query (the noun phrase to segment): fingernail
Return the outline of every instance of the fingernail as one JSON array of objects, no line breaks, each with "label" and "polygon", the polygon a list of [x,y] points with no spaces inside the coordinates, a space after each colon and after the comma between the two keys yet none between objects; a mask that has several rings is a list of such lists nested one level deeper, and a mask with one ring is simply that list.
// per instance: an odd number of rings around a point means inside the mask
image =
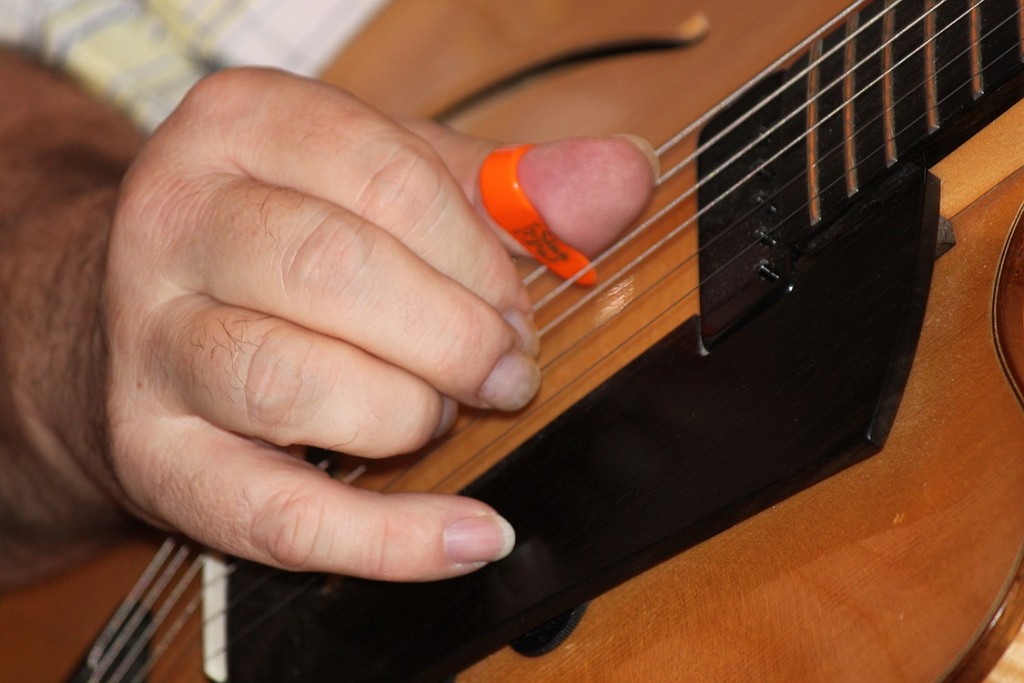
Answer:
[{"label": "fingernail", "polygon": [[652,171],[655,181],[660,177],[661,171],[660,160],[652,145],[645,139],[640,136],[633,134],[620,134],[613,136],[627,141],[634,145],[647,159]]},{"label": "fingernail", "polygon": [[511,411],[521,408],[527,404],[537,392],[540,382],[540,370],[535,360],[518,349],[513,349],[504,355],[496,364],[491,373],[480,388],[479,396],[488,406],[502,410]]},{"label": "fingernail", "polygon": [[540,339],[535,325],[531,316],[516,309],[511,309],[505,313],[503,317],[517,333],[521,342],[521,350],[525,353],[534,358],[538,356],[540,349]]},{"label": "fingernail", "polygon": [[454,423],[458,413],[456,400],[446,396],[442,398],[442,410],[438,425],[433,435],[433,439],[439,437],[446,433],[450,430]]},{"label": "fingernail", "polygon": [[457,564],[487,563],[502,559],[510,553],[515,543],[515,530],[504,518],[494,514],[485,514],[477,516],[458,519],[449,524],[444,532],[443,538],[445,553],[451,561]]}]

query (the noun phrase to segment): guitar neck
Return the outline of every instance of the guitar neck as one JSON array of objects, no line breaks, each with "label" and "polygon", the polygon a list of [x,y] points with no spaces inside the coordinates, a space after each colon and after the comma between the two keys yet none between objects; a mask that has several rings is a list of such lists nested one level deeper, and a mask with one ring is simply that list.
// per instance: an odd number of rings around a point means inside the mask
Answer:
[{"label": "guitar neck", "polygon": [[706,126],[700,137],[701,281],[716,283],[701,290],[702,334],[710,348],[757,310],[793,286],[793,267],[802,250],[849,210],[863,190],[880,181],[906,159],[929,166],[970,137],[998,111],[1017,98],[1003,87],[1021,69],[1021,0],[874,0],[847,17],[781,70],[766,77]]}]

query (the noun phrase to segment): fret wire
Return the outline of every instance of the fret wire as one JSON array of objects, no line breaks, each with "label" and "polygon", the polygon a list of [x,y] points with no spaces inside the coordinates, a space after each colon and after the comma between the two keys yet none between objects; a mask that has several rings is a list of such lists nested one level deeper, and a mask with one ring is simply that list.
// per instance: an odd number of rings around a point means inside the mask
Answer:
[{"label": "fret wire", "polygon": [[984,93],[984,75],[982,69],[981,38],[981,22],[980,9],[977,5],[972,7],[969,20],[971,49],[970,51],[972,96],[975,100]]},{"label": "fret wire", "polygon": [[[751,242],[745,247],[731,257],[730,261],[722,265],[718,270],[704,278],[693,288],[682,295],[682,297],[688,297],[699,291],[700,286],[708,282],[720,272],[732,261],[740,257],[743,253],[760,244],[760,238]],[[797,208],[780,220],[776,226],[766,232],[769,237],[787,220],[796,216],[806,208],[805,204]],[[904,127],[900,132],[907,130],[913,125],[925,118],[926,113],[921,113]],[[884,145],[880,145],[867,155],[868,157],[884,151]],[[1017,48],[1015,46],[1002,52],[996,59],[1003,58]],[[828,184],[822,191],[827,191],[832,186],[841,181],[841,179],[837,179]],[[955,96],[954,92],[941,99],[940,103],[946,99]],[[835,146],[829,153],[835,153],[839,151],[839,147]],[[996,28],[1002,25],[1014,17],[1010,17],[1000,23]],[[967,54],[967,49],[955,56],[958,57]],[[952,65],[952,60],[939,70]],[[965,81],[960,85],[965,85],[970,81]]]},{"label": "fret wire", "polygon": [[[936,15],[932,13],[925,18],[924,31],[926,45],[924,58],[925,64],[925,94],[927,110],[927,124],[930,134],[940,127],[937,97],[938,98],[936,74],[936,46],[934,40],[936,28]],[[926,9],[934,9],[936,0],[926,0]]]},{"label": "fret wire", "polygon": [[811,63],[818,64],[808,73],[807,84],[806,126],[808,131],[805,148],[806,150],[805,159],[807,171],[807,186],[809,202],[808,208],[811,224],[817,224],[821,219],[821,200],[819,192],[820,169],[818,167],[817,151],[819,134],[817,125],[818,117],[820,64],[822,49],[822,41],[817,41],[811,45],[810,58]]},{"label": "fret wire", "polygon": [[885,144],[885,159],[887,168],[896,162],[898,154],[895,136],[895,115],[893,101],[894,97],[893,52],[893,46],[895,27],[895,13],[889,11],[892,6],[892,0],[885,0],[886,14],[883,24],[883,42],[884,48],[882,52],[883,70],[883,124]]},{"label": "fret wire", "polygon": [[856,193],[859,187],[858,174],[858,166],[855,140],[856,120],[855,108],[852,103],[856,93],[856,87],[853,66],[856,62],[857,53],[855,41],[850,36],[856,31],[859,20],[859,15],[854,15],[847,21],[843,68],[846,74],[843,84],[843,96],[845,101],[843,119],[844,141],[844,163],[846,178],[846,191],[848,197]]},{"label": "fret wire", "polygon": [[[698,189],[751,150],[760,142],[759,138],[747,144],[712,171],[702,177],[689,188],[652,216],[638,225],[594,259],[585,267],[555,287],[532,306],[532,311],[538,312],[559,296],[567,291],[587,273],[594,269],[639,236],[654,220],[659,219],[683,202],[690,198]],[[700,210],[695,218],[716,206],[735,190],[753,177],[753,173],[745,176]],[[784,117],[759,137],[763,138],[772,133],[799,114],[804,108],[805,104]],[[799,137],[766,161],[765,166],[773,162],[802,139]],[[922,19],[922,14],[893,37],[894,41],[901,36]],[[869,58],[879,53],[884,46],[879,46],[857,63],[856,67],[860,67]],[[965,12],[937,32],[936,36],[940,35],[969,13]],[[899,60],[894,67],[898,66],[922,47],[919,46]],[[886,74],[868,83],[857,96],[861,95],[869,87],[879,82]],[[846,74],[828,84],[825,89],[834,87]],[[833,112],[818,123],[819,125],[837,113]],[[942,5],[947,0],[938,0],[936,8]],[[662,176],[662,181],[671,176],[671,172]],[[783,86],[776,93],[788,86]],[[984,0],[976,0],[980,4]],[[707,148],[707,144],[699,148]],[[694,158],[695,154],[688,158]],[[865,24],[862,29],[869,25]]]},{"label": "fret wire", "polygon": [[[828,24],[797,46],[749,81],[743,90],[738,91],[721,103],[707,112],[659,147],[657,152],[659,156],[692,133],[737,99],[758,81],[781,67],[800,51],[806,48],[819,38],[825,30],[833,28],[840,20],[849,14],[859,3],[853,3],[848,9],[841,13]],[[700,155],[759,111],[777,96],[781,95],[787,88],[798,83],[815,64],[810,64],[794,75],[768,98],[756,104],[673,167],[660,178],[662,182],[671,178],[683,168],[694,162]],[[880,13],[858,28],[857,33],[866,30],[875,22],[883,19],[884,13]],[[823,54],[821,59],[827,59],[844,46],[840,43]],[[895,0],[895,5],[905,0]],[[940,4],[947,0],[939,0]]]},{"label": "fret wire", "polygon": [[1018,6],[1018,34],[1019,38],[1018,43],[1018,60],[1024,62],[1024,0],[1018,0],[1017,4]]}]

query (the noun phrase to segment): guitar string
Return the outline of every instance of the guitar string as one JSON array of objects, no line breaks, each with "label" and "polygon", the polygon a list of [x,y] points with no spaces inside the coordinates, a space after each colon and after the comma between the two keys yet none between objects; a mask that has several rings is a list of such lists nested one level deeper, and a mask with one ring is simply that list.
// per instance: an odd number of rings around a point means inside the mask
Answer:
[{"label": "guitar string", "polygon": [[[203,581],[198,590],[150,654],[149,659],[140,670],[135,678],[144,679],[156,662],[171,646],[178,633],[198,607],[204,590],[227,579],[237,569],[237,563],[225,563],[223,572],[219,576]],[[204,628],[212,622],[221,618],[266,584],[275,576],[276,570],[271,567],[263,567],[262,576],[251,582],[228,601],[222,609],[204,618],[201,625]],[[142,635],[129,635],[128,638],[148,642],[168,615],[158,618],[148,634]],[[343,483],[351,483],[360,477],[367,469],[366,465],[361,465],[339,480]],[[129,604],[132,594],[138,594],[152,578],[147,579],[145,572],[124,602]],[[167,537],[162,547],[172,547],[180,542],[173,537]],[[330,463],[326,458],[316,464],[319,469],[326,470]],[[168,610],[174,607],[184,595],[178,595],[172,600]],[[197,559],[205,563],[208,559],[199,552]],[[141,650],[134,655],[133,659],[137,659],[146,653]],[[191,544],[180,544],[186,548],[192,549]],[[191,584],[190,580],[182,589],[186,590]],[[117,652],[112,656],[116,658],[121,653]]]},{"label": "guitar string", "polygon": [[[945,27],[882,73],[867,85],[860,86],[857,92],[788,145],[699,210],[684,223],[678,226],[624,266],[604,278],[538,331],[538,337],[543,337],[603,293],[630,271],[640,265],[655,252],[696,222],[699,218],[785,152],[805,138],[809,132],[823,125],[869,89],[899,67],[942,33],[964,18],[985,0],[979,0],[976,4],[949,22]],[[703,178],[681,195],[669,199],[668,203],[639,224],[596,258],[587,269],[582,270],[571,278],[559,284],[550,292],[533,304],[532,309],[536,313],[555,301],[560,294],[577,290],[572,285],[585,273],[599,266],[610,257],[640,235],[644,234],[696,191],[707,179]],[[776,130],[786,120],[804,111],[806,104],[819,98],[821,94],[841,84],[846,77],[853,75],[869,59],[901,37],[909,27],[917,23],[931,12],[936,10],[947,0],[941,0],[911,22],[907,27],[884,42],[825,87],[756,140],[715,169],[715,175],[726,164],[733,162],[751,149],[762,139]],[[727,235],[739,223],[734,223],[703,245],[690,258],[696,258],[699,253]],[[528,284],[548,270],[544,266],[540,266],[524,279],[524,284]],[[795,82],[791,79],[781,88],[774,91],[765,100],[773,100]],[[839,45],[845,48],[858,33],[854,32],[843,39]],[[453,437],[476,422],[475,418],[448,437]],[[659,185],[666,180],[664,176],[658,179]],[[902,0],[896,0],[890,8],[894,7]],[[813,63],[821,64],[820,58]],[[664,143],[662,149],[670,144]]]},{"label": "guitar string", "polygon": [[[944,65],[938,70],[940,71],[953,64],[953,61],[961,56],[967,52],[966,50],[957,55],[948,63]],[[681,297],[680,296],[680,301],[691,296],[695,292],[697,288],[693,288],[687,292]],[[1007,19],[1000,23],[1000,26],[1010,20],[1014,18],[1020,12],[1015,12],[1012,16],[1007,18]],[[872,152],[867,156],[871,156],[884,150],[884,145],[878,148],[873,152]],[[314,575],[310,580],[309,584],[311,585],[318,579],[318,575]],[[271,576],[275,573],[275,570],[268,568],[267,573],[268,577]],[[297,597],[300,592],[298,588],[295,592],[295,596],[291,598],[286,599],[285,602],[289,601],[295,597]],[[1008,51],[997,57],[995,61],[997,61],[1005,56],[1009,51]],[[794,215],[799,212],[806,208],[806,204],[804,207],[801,207],[791,215]],[[234,639],[227,645],[229,646],[237,643],[239,639]],[[981,37],[983,38],[986,37],[993,31],[997,30],[998,26],[992,29],[993,30]],[[915,123],[923,118],[924,115],[918,117],[911,123]],[[836,152],[838,148],[833,148],[833,150],[830,150],[826,155]],[[829,188],[827,187],[823,189],[819,195],[825,192]],[[1019,48],[1015,45],[1010,51],[1015,50]],[[748,249],[758,242],[755,242],[746,248]],[[923,84],[923,80],[922,83],[917,85],[918,89]],[[253,630],[247,627],[246,632]],[[906,130],[910,126],[908,125],[902,130]],[[679,264],[676,268],[680,267],[683,264]],[[260,623],[262,623],[263,619],[259,619]],[[836,183],[831,183],[830,186],[834,185]],[[940,2],[944,2],[946,0],[940,0]],[[877,120],[877,116],[872,120]],[[863,129],[863,127],[857,131],[858,132]],[[940,101],[945,101],[946,98],[942,98],[944,99]],[[713,273],[709,278],[714,276]],[[909,94],[904,96],[904,97],[909,96]],[[856,96],[850,99],[853,100]],[[980,5],[980,2],[976,4]],[[968,48],[969,51],[972,48]],[[863,94],[862,92],[857,94]],[[736,256],[732,257],[736,259]],[[961,85],[957,88],[962,87]],[[781,223],[785,221],[780,221]],[[706,277],[705,281],[708,279]],[[957,21],[959,18],[958,19],[953,21]],[[101,636],[102,639],[102,633]],[[108,627],[109,629],[109,624]]]},{"label": "guitar string", "polygon": [[[716,277],[735,260],[760,243],[760,238],[741,249],[717,269],[677,298],[672,305],[663,307],[662,311],[653,317],[629,336],[587,367],[579,369],[577,375],[581,376],[592,370],[608,356],[620,350],[629,340],[634,338],[660,319],[676,306],[699,291],[701,285]],[[435,485],[434,489],[441,487],[472,463],[476,457],[490,449],[513,428],[509,427],[475,449],[477,456],[472,456],[449,472],[447,476]],[[682,269],[690,259],[686,259],[674,265],[650,284],[646,289],[633,297],[632,301],[623,306],[622,310],[629,308],[645,294],[651,292]],[[546,365],[546,369],[575,350],[600,328],[594,327],[563,350]],[[770,237],[788,220],[804,211],[808,205],[807,201],[780,219],[777,225],[765,234]],[[897,136],[927,118],[927,112],[918,116],[897,132]],[[532,409],[536,411],[557,399],[562,392],[568,389],[568,384],[542,403]],[[970,77],[954,88],[954,92],[940,99],[939,104],[946,102],[960,89],[971,82]],[[818,196],[840,183],[844,182],[844,178],[838,178],[821,189]],[[867,154],[864,158],[870,158],[885,151],[885,142]],[[995,57],[994,61],[998,61],[1019,48],[1017,44]],[[796,175],[789,183],[796,182],[805,177],[806,171]],[[968,52],[970,47],[953,57],[954,60]],[[841,152],[841,148],[836,146],[828,154]],[[1016,13],[1001,23],[1015,19],[1020,13]],[[401,477],[396,477],[388,486],[396,484]],[[867,125],[876,121],[883,114],[878,114]],[[952,60],[941,68],[953,65]],[[749,216],[756,208],[744,215]]]},{"label": "guitar string", "polygon": [[[661,184],[695,161],[722,138],[778,97],[788,88],[827,59],[840,48],[844,49],[863,31],[876,21],[883,19],[889,11],[893,11],[903,0],[897,0],[891,5],[862,25],[832,49],[813,60],[804,68],[762,101],[753,106],[711,139],[703,143],[686,157],[657,179],[657,184]],[[810,45],[823,33],[833,28],[861,3],[855,2],[820,29],[745,83],[741,88],[690,123],[657,148],[656,154],[660,157],[688,137],[744,94],[752,87]],[[524,279],[524,284],[529,284],[548,270],[545,266],[540,265]],[[930,11],[934,11],[947,0],[940,0]],[[927,16],[927,12],[913,22],[919,21]],[[656,220],[656,215],[647,220]],[[639,225],[636,230],[643,229]]]},{"label": "guitar string", "polygon": [[123,660],[113,672],[110,683],[121,683],[137,664],[143,651],[147,648],[158,629],[170,615],[172,610],[176,607],[202,566],[204,558],[198,554],[176,583],[167,598],[163,600],[158,610],[141,631],[133,638],[128,640],[134,644],[126,652]]},{"label": "guitar string", "polygon": [[[221,574],[208,580],[204,580],[173,623],[168,627],[167,631],[151,652],[140,651],[136,656],[136,660],[148,654],[132,679],[132,683],[144,683],[156,665],[177,641],[180,634],[198,608],[203,598],[205,589],[217,583],[226,581],[234,572],[238,563],[224,566]],[[192,624],[193,630],[205,628],[209,622],[220,617],[261,586],[273,575],[273,568],[265,567],[264,577],[247,586],[238,599],[225,606],[221,614],[214,615],[204,620],[198,625]],[[175,666],[190,649],[186,647],[172,659],[168,660],[168,671],[173,671]],[[202,562],[204,570],[210,558],[204,553],[197,551],[198,555],[197,560]],[[189,641],[183,641],[183,645],[189,646]]]},{"label": "guitar string", "polygon": [[[154,666],[177,640],[182,629],[189,621],[198,608],[203,598],[205,588],[224,582],[236,571],[237,564],[225,564],[221,574],[209,580],[204,581],[179,615],[151,652],[133,679],[133,683],[141,683],[146,680]],[[273,574],[273,568],[267,567],[266,575],[241,592],[237,599],[229,603],[218,613],[204,619],[199,627],[204,628],[211,622],[221,617],[267,582]],[[171,669],[184,652],[171,661]],[[209,561],[204,553],[202,557],[204,564]]]},{"label": "guitar string", "polygon": [[[695,223],[711,206],[704,206],[688,219],[663,236],[623,267],[611,275],[605,276],[602,282],[591,288],[564,311],[539,330],[538,334],[542,338],[548,333],[562,324],[570,317],[614,285],[628,272],[640,265],[648,258]],[[887,74],[895,70],[926,45],[928,40],[865,86],[860,87],[857,93],[844,102],[840,103],[829,115],[819,120],[817,124],[807,131],[814,130],[834,116],[859,97],[867,93],[869,88],[885,78]],[[773,161],[785,151],[808,136],[806,132],[798,137],[760,166],[749,173],[742,179],[714,200],[716,202],[739,188],[747,181]],[[692,261],[703,251],[725,237],[743,221],[747,219],[758,208],[753,208],[724,230],[701,246],[696,253],[690,255],[683,263]],[[659,211],[639,225],[626,239],[630,239],[653,226],[655,222],[666,215],[670,209],[678,205],[678,201]],[[599,325],[589,331],[541,369],[548,369],[556,359],[578,346],[579,342],[585,339],[603,325]],[[936,77],[956,60],[970,52],[971,46],[956,55],[940,68],[935,70]],[[454,437],[476,422],[475,418],[455,432],[449,435],[449,439]],[[768,200],[774,199],[794,181],[790,181],[777,190]],[[986,33],[984,38],[996,31],[1012,18],[1011,16]],[[897,104],[921,87],[923,81],[914,86],[909,93],[900,98]],[[562,285],[555,294],[569,290],[572,280]],[[952,20],[946,28],[965,17],[968,13],[964,13]],[[594,266],[600,265],[600,261],[610,253],[605,252],[600,259],[595,260]],[[861,125],[853,134],[861,133],[866,126]],[[827,88],[820,90],[812,99],[817,99]],[[840,79],[836,79],[829,87],[837,86]],[[939,33],[935,33],[931,40],[937,39]],[[874,117],[869,123],[873,123],[879,117]],[[980,0],[975,6],[982,4]]]},{"label": "guitar string", "polygon": [[[154,648],[133,680],[144,680],[156,663],[172,645],[178,634],[199,606],[204,590],[224,581],[237,569],[237,563],[229,563],[224,564],[222,573],[218,576],[202,582],[199,588]],[[204,629],[212,622],[221,618],[234,608],[246,600],[256,591],[268,583],[277,574],[274,568],[264,566],[261,577],[254,580],[229,600],[221,610],[205,617],[200,625]],[[150,642],[154,634],[183,596],[179,594],[169,600],[168,614],[157,618],[147,634],[128,636],[144,643]],[[364,465],[360,465],[339,480],[343,483],[351,483],[360,477],[368,468]],[[330,465],[329,459],[323,459],[315,466],[325,471]],[[140,649],[131,659],[136,660],[148,653]],[[168,538],[163,545],[179,543],[172,536]],[[208,558],[198,552],[197,561],[207,562]],[[191,586],[191,580],[182,586],[182,591]],[[123,667],[128,671],[135,665],[134,661],[129,666]],[[180,652],[172,663],[182,656],[185,652]],[[139,588],[138,583],[132,593],[137,593]],[[191,544],[181,544],[191,549]],[[139,583],[145,582],[144,576]]]},{"label": "guitar string", "polygon": [[[884,146],[879,146],[877,150],[872,153],[869,154],[868,157],[872,156],[873,154],[877,154],[882,152],[884,150]],[[943,66],[939,71],[941,71],[945,69],[947,67],[952,65],[950,64],[954,62],[951,59],[950,62]],[[1006,56],[1007,52],[1003,54],[996,57],[996,60],[1005,56]],[[920,121],[924,116],[915,119],[913,123]],[[837,152],[836,148],[834,148],[834,150],[826,154],[832,154]],[[690,295],[693,292],[691,292],[684,295],[684,298]],[[829,187],[826,187],[822,189],[822,193],[824,193],[824,191]],[[1002,24],[1006,24],[1006,20],[1011,20],[1009,19],[1014,17],[1009,17],[1011,18],[1006,19],[1004,23],[1000,23]],[[960,54],[956,56],[959,56],[964,55],[964,51]],[[233,643],[234,642],[238,642],[232,640],[232,645]],[[942,101],[946,101],[944,97]],[[877,116],[874,120],[878,120]],[[1012,49],[1017,49],[1016,46]],[[836,184],[834,183],[830,183],[829,186],[832,184]],[[315,581],[315,579],[314,579],[310,581]],[[993,31],[995,30],[994,28]],[[987,33],[986,36],[988,35]],[[955,56],[954,59],[956,58]]]},{"label": "guitar string", "polygon": [[[811,100],[817,99],[817,95],[788,113],[782,119],[730,157],[679,195],[671,199],[668,204],[651,217],[643,222],[593,260],[588,266],[558,285],[533,305],[533,312],[537,313],[563,293],[568,292],[580,278],[595,269],[685,200],[691,197],[703,186],[750,151],[792,118],[804,112]],[[797,137],[785,147],[701,208],[680,230],[691,224],[716,206],[733,192],[740,188],[751,178],[831,118],[841,113],[846,106],[914,55],[981,5],[984,0],[979,0],[973,5],[879,76],[865,86],[860,86],[858,92],[809,128],[805,134]],[[915,24],[922,20],[926,15],[922,15],[888,41],[882,44],[818,92],[824,92],[840,84],[881,51],[892,44]],[[601,292],[592,289],[579,306],[592,299]],[[929,12],[935,10],[948,0],[940,0]],[[772,98],[780,96],[784,91],[776,90]],[[612,274],[612,279],[622,274],[621,269]]]},{"label": "guitar string", "polygon": [[101,680],[113,664],[115,659],[125,648],[126,644],[137,631],[140,623],[144,620],[166,585],[183,561],[187,553],[187,548],[181,546],[170,558],[162,573],[158,576],[156,580],[141,597],[126,624],[125,628],[115,639],[110,650],[106,652],[88,679],[88,683],[94,683]]},{"label": "guitar string", "polygon": [[[221,619],[265,585],[279,573],[278,569],[253,563],[261,569],[262,575],[248,584],[228,601],[222,609],[209,615],[204,615],[200,626],[203,630],[213,622]],[[170,647],[172,641],[183,626],[185,621],[197,608],[203,592],[199,591],[191,600],[185,611],[154,651],[152,659],[140,673],[144,677],[155,665],[157,658]],[[369,470],[365,464],[358,466],[339,479],[340,483],[351,484]],[[239,562],[227,563],[223,575],[204,584],[204,588],[213,583],[227,578],[238,568]],[[227,643],[218,650],[204,655],[204,664],[225,654],[232,643]],[[321,575],[315,574],[300,587],[303,592],[310,590]],[[318,462],[317,467],[325,471],[330,467],[330,460],[326,458]],[[255,620],[261,625],[270,615],[264,613]],[[182,650],[171,664],[172,671],[174,663],[187,652]],[[287,602],[299,595],[286,597]],[[256,627],[250,626],[247,631],[251,631]]]},{"label": "guitar string", "polygon": [[[825,34],[837,27],[852,13],[866,4],[863,0],[855,0],[848,7],[840,12],[825,24],[748,80],[723,100],[684,127],[656,149],[659,156],[663,154],[701,128],[712,119],[730,106],[769,75],[776,72],[794,57],[801,53]],[[895,0],[893,6],[900,4],[904,0]],[[842,44],[848,43],[853,36],[849,36]]]},{"label": "guitar string", "polygon": [[[766,77],[775,72],[794,57],[804,51],[824,34],[836,27],[859,7],[865,4],[860,0],[856,0],[809,36],[796,45],[748,80],[728,96],[688,124],[660,145],[656,150],[656,156],[661,157],[712,119],[730,106]],[[523,284],[528,285],[548,271],[544,265],[539,266],[523,279]],[[904,0],[896,0],[890,8],[886,8],[875,18],[865,23],[865,27],[875,20],[880,18]],[[840,44],[844,47],[861,31],[858,29]],[[809,69],[820,63],[820,59],[808,65]],[[766,99],[771,100],[780,92],[777,91]],[[658,185],[667,178],[663,176],[657,180]],[[701,149],[693,151],[691,156],[698,155]],[[763,103],[759,103],[756,108],[760,109]],[[940,5],[947,0],[939,0]],[[792,80],[784,86],[792,85]]]},{"label": "guitar string", "polygon": [[165,559],[173,550],[177,543],[175,539],[169,536],[163,542],[135,584],[115,611],[113,615],[88,652],[86,660],[86,666],[93,668],[99,665],[110,644],[121,629],[126,620],[137,605],[142,594],[151,584],[154,576],[163,564]]},{"label": "guitar string", "polygon": [[[858,97],[868,94],[870,88],[879,83],[959,20],[967,16],[973,8],[978,6],[985,0],[979,0],[974,6],[872,80],[851,97],[839,103],[834,109],[810,126],[805,131],[750,171],[726,190],[718,195],[636,257],[589,290],[539,331],[541,337],[562,324],[565,320],[599,296],[617,280],[640,265],[668,242],[695,224],[701,218],[733,193],[743,188],[746,183],[768,167],[795,146],[805,141],[810,133],[819,129],[833,118],[842,114],[848,105],[852,105]],[[687,260],[694,259],[736,229],[748,216],[744,216],[701,245]],[[695,192],[703,182],[698,182],[679,197],[672,200],[669,205],[674,208]],[[836,86],[847,76],[853,73],[852,69],[841,78],[835,80],[824,88],[820,89],[813,99],[818,99],[821,94]],[[936,75],[971,51],[970,46],[936,71]],[[734,155],[731,159],[733,163],[755,147],[761,140],[756,140],[744,147],[741,154]],[[542,300],[546,303],[553,300],[555,292],[565,291],[572,285],[564,283]],[[899,99],[901,101],[925,85],[923,80]],[[781,188],[766,199],[775,199],[782,192]],[[776,124],[762,138],[776,131],[781,124]],[[787,119],[805,110],[801,109],[787,115]],[[862,132],[866,126],[862,125],[853,134]],[[840,151],[841,147],[831,149],[828,154]],[[605,255],[591,264],[596,267]],[[820,192],[815,195],[819,198],[824,194]],[[992,30],[997,30],[1005,21]],[[573,277],[582,276],[582,272]]]},{"label": "guitar string", "polygon": [[[229,563],[220,575],[201,582],[199,588],[191,598],[151,652],[146,652],[146,646],[185,596],[187,591],[196,580],[197,571],[208,559],[190,544],[180,542],[169,536],[162,547],[177,548],[184,559],[191,552],[197,552],[192,564],[165,598],[161,600],[172,578],[178,573],[181,563],[166,563],[161,572],[152,583],[151,598],[136,603],[133,612],[139,616],[124,626],[124,632],[118,635],[118,640],[103,656],[103,664],[95,669],[86,683],[115,683],[121,681],[142,659],[142,664],[132,680],[144,680],[160,658],[173,644],[181,630],[198,608],[204,589],[226,580],[237,568],[237,563]],[[202,626],[222,617],[249,597],[273,578],[279,570],[264,566],[260,577],[251,582],[220,611],[204,619]],[[126,645],[134,643],[116,671],[104,679],[110,666],[119,659]],[[156,604],[160,605],[158,612],[148,623],[145,617]],[[139,594],[138,583],[133,591]],[[148,654],[146,661],[141,658]]]},{"label": "guitar string", "polygon": [[[897,0],[886,7],[879,14],[865,22],[830,49],[810,60],[808,65],[791,76],[788,81],[777,87],[773,94],[757,103],[676,164],[662,176],[662,180],[667,180],[674,176],[682,169],[694,162],[716,144],[777,98],[782,97],[790,87],[801,84],[801,80],[832,57],[844,51],[850,43],[854,43],[857,37],[876,22],[884,20],[890,13],[895,14],[896,9],[903,0]],[[827,86],[820,89],[823,91],[839,83],[870,59],[900,38],[915,25],[922,21],[944,4],[947,0],[940,1],[909,23],[886,42],[880,45]],[[800,112],[803,108],[798,108],[789,114],[783,121]],[[729,164],[728,159],[723,165]]]},{"label": "guitar string", "polygon": [[[283,607],[283,602],[295,599],[311,588],[322,579],[322,575],[316,574],[311,576],[308,580],[293,591],[279,604],[275,604],[269,612],[274,613]],[[239,642],[269,617],[270,613],[264,613],[257,621],[250,624],[244,631],[227,643],[224,649],[228,649]],[[922,114],[901,129],[897,134],[906,131],[913,125],[925,119],[928,114]],[[869,158],[877,154],[884,153],[885,145],[881,144],[864,157]],[[692,295],[698,290],[695,286],[680,297],[680,301]],[[996,57],[996,60],[1001,59],[1011,52],[1018,49],[1018,46],[1014,46],[1009,50]],[[845,180],[841,179],[830,183],[822,189],[823,192]],[[940,105],[957,93],[953,93],[939,100]],[[793,215],[806,208],[806,204],[797,210]],[[956,89],[967,84],[971,81],[967,80]],[[923,86],[923,82],[917,86]],[[946,64],[943,68],[950,65]]]},{"label": "guitar string", "polygon": [[[205,663],[224,655],[230,647],[262,624],[279,609],[285,606],[300,595],[311,590],[315,583],[322,579],[323,574],[312,574],[307,580],[284,598],[281,602],[259,616],[245,628],[243,633],[214,652],[205,654],[203,659]],[[203,618],[201,625],[204,628],[212,622],[223,618],[233,608],[250,597],[254,592],[265,585],[281,571],[276,568],[250,563],[262,569],[262,576],[250,583],[234,597],[220,610]],[[152,659],[140,671],[133,683],[141,683],[155,665],[158,657],[170,647],[171,643],[188,618],[197,608],[202,595],[200,590],[190,601],[183,613],[154,650]],[[369,469],[364,465],[359,465],[338,480],[350,485]],[[225,572],[220,576],[203,585],[205,587],[215,582],[224,580],[238,568],[239,560],[226,565]],[[330,465],[329,459],[323,459],[316,466],[325,471]],[[175,661],[184,655],[186,651],[181,651],[172,663],[172,668]]]}]

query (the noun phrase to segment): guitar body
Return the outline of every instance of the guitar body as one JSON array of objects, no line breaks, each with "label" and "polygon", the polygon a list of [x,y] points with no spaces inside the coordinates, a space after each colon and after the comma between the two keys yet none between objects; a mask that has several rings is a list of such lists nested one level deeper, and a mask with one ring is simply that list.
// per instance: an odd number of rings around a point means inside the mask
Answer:
[{"label": "guitar body", "polygon": [[[1024,545],[1024,228],[1017,225],[1024,189],[1024,107],[1017,106],[933,169],[943,184],[939,213],[952,221],[957,245],[936,261],[919,342],[894,425],[882,450],[594,598],[568,640],[541,657],[526,657],[504,647],[458,676],[459,681],[536,680],[713,680],[749,678],[783,680],[928,680],[954,673],[971,680],[985,676],[1020,628],[1024,606],[1016,584]],[[784,13],[765,0],[738,3],[573,1],[517,3],[396,0],[325,75],[391,112],[433,115],[460,104],[450,121],[465,130],[505,140],[538,140],[566,135],[636,132],[659,144],[726,96],[844,7],[844,0],[795,0]],[[513,417],[462,416],[453,437],[430,453],[379,464],[359,479],[359,485],[390,490],[460,490],[649,348],[701,312],[697,296],[679,296],[697,285],[696,233],[692,230],[668,241],[643,267],[565,317],[573,302],[540,311],[539,324],[566,319],[545,338],[546,384],[534,405]],[[109,587],[107,562],[142,568],[148,545],[87,566],[81,574],[0,598],[0,680],[47,680],[67,672],[128,586]],[[595,45],[670,44],[679,27],[688,38],[707,35],[694,47],[637,53],[563,66],[519,82],[509,76]],[[660,238],[627,246],[601,273],[632,262]],[[69,626],[66,599],[81,593],[94,613]],[[181,673],[158,669],[156,680],[197,680],[199,659],[194,653]],[[684,172],[658,192],[671,197],[694,178]],[[530,285],[536,300],[546,296],[557,284],[540,277]],[[481,87],[510,82],[483,101],[465,99]],[[697,211],[695,198],[672,209],[678,223]],[[662,159],[666,166],[694,149],[686,140]],[[425,20],[444,26],[444,44],[434,46],[438,33],[424,29]],[[42,634],[75,632],[61,647]]]}]

